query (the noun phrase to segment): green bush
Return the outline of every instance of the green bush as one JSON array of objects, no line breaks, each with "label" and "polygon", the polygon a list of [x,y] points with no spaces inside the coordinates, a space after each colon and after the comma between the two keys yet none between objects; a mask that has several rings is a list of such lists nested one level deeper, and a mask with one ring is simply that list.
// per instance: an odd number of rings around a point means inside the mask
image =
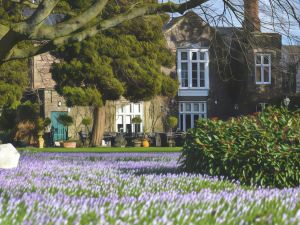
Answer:
[{"label": "green bush", "polygon": [[195,129],[191,129],[187,134],[186,141],[180,161],[182,167],[186,170],[192,172],[199,172],[214,176],[224,176],[230,179],[240,180],[241,184],[266,186],[282,188],[299,186],[300,178],[300,110],[291,112],[284,108],[277,108],[269,107],[259,114],[237,118],[232,118],[225,122],[218,120],[199,120]]},{"label": "green bush", "polygon": [[66,114],[60,114],[57,119],[58,122],[62,124],[62,125],[67,127],[73,124],[74,121],[72,117]]},{"label": "green bush", "polygon": [[172,129],[176,127],[178,123],[178,121],[177,117],[171,116],[170,115],[167,119],[167,125]]}]

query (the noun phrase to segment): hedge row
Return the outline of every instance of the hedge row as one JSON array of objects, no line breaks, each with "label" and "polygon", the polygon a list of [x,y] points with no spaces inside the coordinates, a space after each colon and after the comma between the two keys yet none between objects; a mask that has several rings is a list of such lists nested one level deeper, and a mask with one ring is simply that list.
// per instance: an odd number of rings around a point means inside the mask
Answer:
[{"label": "hedge row", "polygon": [[195,129],[188,130],[185,146],[180,161],[182,167],[189,172],[199,172],[214,176],[224,176],[230,179],[238,180],[243,184],[276,187],[278,188],[299,186],[300,180],[300,110],[292,112],[283,107],[279,108],[269,107],[262,112],[254,115],[236,118],[232,118],[225,122],[220,120],[199,120]]}]

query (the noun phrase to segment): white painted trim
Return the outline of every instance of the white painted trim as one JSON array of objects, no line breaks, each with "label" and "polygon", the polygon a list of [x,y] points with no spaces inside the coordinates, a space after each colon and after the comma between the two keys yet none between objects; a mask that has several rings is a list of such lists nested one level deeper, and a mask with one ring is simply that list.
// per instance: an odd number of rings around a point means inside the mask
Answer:
[{"label": "white painted trim", "polygon": [[[138,116],[142,119],[142,123],[140,125],[141,132],[143,132],[144,126],[144,107],[143,102],[134,103],[130,102],[129,103],[123,104],[118,104],[116,108],[116,112],[115,125],[116,130],[118,133],[118,123],[117,125],[118,116],[123,116],[123,122],[122,120],[123,126],[123,132],[125,133],[127,132],[126,127],[126,116],[130,116],[131,118],[131,119],[136,116]],[[127,106],[131,107],[131,112],[129,111],[128,113],[126,110],[122,112],[119,112],[120,107],[123,107],[123,110],[126,109],[126,105]],[[138,105],[136,104],[140,104],[140,112],[135,112],[134,109],[134,105]],[[135,132],[135,128],[134,124],[131,123],[131,121],[130,120],[131,127],[133,133]]]},{"label": "white painted trim", "polygon": [[[269,53],[257,53],[254,55],[255,75],[255,83],[259,85],[262,85],[267,84],[267,85],[271,84],[271,77],[272,61],[272,55]],[[257,77],[256,70],[257,67],[260,67],[261,71],[261,80],[264,80],[264,68],[267,67],[269,68],[269,82],[257,82],[256,77]],[[265,56],[269,56],[269,64],[264,64],[263,61],[263,57]],[[256,63],[256,59],[258,55],[259,56],[261,57],[261,63],[259,64]]]},{"label": "white painted trim", "polygon": [[[205,101],[180,101],[179,104],[179,123],[178,128],[183,131],[186,131],[187,126],[186,121],[186,117],[187,115],[191,115],[191,128],[194,128],[194,122],[195,124],[194,117],[196,115],[198,115],[200,119],[201,118],[207,118],[207,102]],[[195,111],[193,110],[193,106],[194,104],[198,104],[199,108],[199,111]],[[191,111],[186,111],[186,104],[189,103],[191,104]],[[204,111],[201,111],[201,105],[204,104]],[[184,127],[181,127],[181,114],[183,118],[182,125]],[[181,106],[183,103],[183,110],[181,110]],[[205,117],[202,117],[203,116]]]},{"label": "white painted trim", "polygon": [[194,89],[196,88],[192,89],[191,88],[187,89],[179,89],[178,92],[178,96],[203,96],[205,97],[209,95],[209,90],[207,89],[198,89],[200,88]]},{"label": "white painted trim", "polygon": [[[178,78],[180,85],[178,93],[179,96],[186,96],[184,95],[180,95],[180,90],[185,90],[185,89],[189,90],[191,89],[204,90],[208,90],[209,88],[209,53],[208,48],[192,49],[181,48],[177,48],[177,70]],[[183,87],[181,86],[182,82],[182,77],[181,73],[182,71],[181,67],[181,63],[186,63],[184,62],[188,63],[188,87]],[[200,63],[205,63],[205,87],[200,87]],[[197,86],[199,87],[193,87],[192,84],[192,63],[197,63]],[[187,52],[187,60],[182,60],[181,57],[181,53],[183,52]],[[193,52],[197,52],[197,60],[192,60],[192,54]],[[205,59],[203,60],[200,59],[200,55],[201,51],[205,53]],[[195,95],[198,96],[203,96],[201,95]],[[203,95],[206,96],[208,95]]]}]

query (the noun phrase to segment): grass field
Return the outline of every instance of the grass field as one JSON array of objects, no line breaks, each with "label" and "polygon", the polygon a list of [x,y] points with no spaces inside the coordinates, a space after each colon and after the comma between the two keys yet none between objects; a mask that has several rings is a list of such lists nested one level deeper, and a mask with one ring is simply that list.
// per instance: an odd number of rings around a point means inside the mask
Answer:
[{"label": "grass field", "polygon": [[124,147],[126,148],[120,147],[86,147],[71,149],[73,148],[45,148],[41,149],[37,148],[28,147],[26,148],[19,148],[18,150],[24,151],[24,150],[36,152],[85,152],[94,153],[92,152],[99,153],[103,153],[108,152],[106,153],[113,152],[178,152],[182,150],[182,147],[151,147],[147,148],[139,147]]}]

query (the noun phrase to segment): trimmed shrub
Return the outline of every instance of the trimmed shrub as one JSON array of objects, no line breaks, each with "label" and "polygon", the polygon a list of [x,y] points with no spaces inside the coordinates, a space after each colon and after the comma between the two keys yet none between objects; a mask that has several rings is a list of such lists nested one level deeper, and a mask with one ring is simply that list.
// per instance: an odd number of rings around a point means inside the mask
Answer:
[{"label": "trimmed shrub", "polygon": [[218,120],[199,120],[195,129],[188,130],[183,152],[180,159],[181,167],[190,172],[199,172],[214,176],[224,176],[230,179],[239,180],[242,184],[266,186],[282,188],[299,186],[300,178],[300,110],[292,112],[283,107],[279,108],[269,107],[262,112],[254,115],[237,118],[232,118],[225,122]]}]

